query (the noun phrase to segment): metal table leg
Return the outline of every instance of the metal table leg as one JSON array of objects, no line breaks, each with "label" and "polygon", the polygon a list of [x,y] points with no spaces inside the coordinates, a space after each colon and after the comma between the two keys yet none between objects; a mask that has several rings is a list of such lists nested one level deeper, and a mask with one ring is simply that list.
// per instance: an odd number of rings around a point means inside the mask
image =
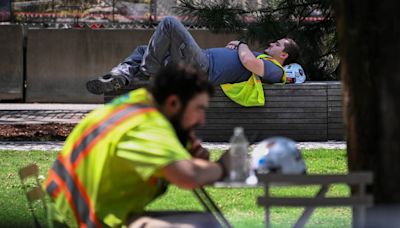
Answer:
[{"label": "metal table leg", "polygon": [[195,195],[199,200],[201,204],[205,207],[207,211],[211,213],[220,224],[223,227],[227,228],[231,228],[232,226],[227,219],[226,219],[221,211],[208,194],[205,190],[203,187],[195,189],[193,191]]}]

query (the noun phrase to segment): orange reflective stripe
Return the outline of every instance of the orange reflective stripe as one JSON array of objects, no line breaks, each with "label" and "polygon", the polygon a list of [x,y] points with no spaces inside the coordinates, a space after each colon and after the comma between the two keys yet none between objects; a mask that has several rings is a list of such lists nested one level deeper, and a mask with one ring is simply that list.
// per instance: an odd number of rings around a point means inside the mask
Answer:
[{"label": "orange reflective stripe", "polygon": [[82,140],[86,138],[86,136],[92,133],[94,129],[98,128],[104,121],[109,119],[109,118],[117,113],[122,110],[124,110],[130,105],[124,105],[122,106],[117,108],[104,117],[103,118],[103,119],[98,122],[87,129],[83,132],[81,137],[77,139],[75,143],[74,144],[72,152],[73,151],[82,143]]},{"label": "orange reflective stripe", "polygon": [[[74,205],[73,198],[70,191],[65,191],[66,188],[67,190],[66,183],[60,176],[56,175],[58,174],[54,171],[56,164],[57,163],[55,163],[50,171],[50,175],[52,176],[53,180],[59,184],[59,188],[62,189],[64,189],[64,193],[67,200],[70,205],[76,219],[77,219],[77,223],[78,223],[80,227],[85,226],[75,206],[72,205]],[[58,161],[58,160],[59,159],[55,160]]]},{"label": "orange reflective stripe", "polygon": [[156,109],[152,107],[145,105],[133,105],[135,106],[130,106],[111,115],[108,119],[103,120],[103,122],[96,124],[96,128],[91,128],[91,132],[88,132],[77,141],[80,143],[75,143],[72,151],[69,155],[69,159],[66,159],[71,163],[73,171],[78,166],[81,160],[89,154],[93,147],[111,131],[115,126],[128,119],[147,112],[156,111]]},{"label": "orange reflective stripe", "polygon": [[76,175],[76,174],[70,172],[65,166],[64,159],[60,156],[58,157],[52,168],[56,175],[60,178],[60,182],[62,183],[60,187],[63,189],[71,208],[72,209],[80,227],[84,226],[87,227],[101,227],[101,224],[99,223],[94,211],[94,208],[90,201],[89,197]]},{"label": "orange reflective stripe", "polygon": [[80,226],[95,227],[100,227],[92,202],[86,190],[76,174],[75,170],[83,159],[91,152],[98,141],[102,139],[116,126],[121,123],[137,116],[137,115],[153,111],[156,111],[156,109],[147,105],[139,104],[135,105],[126,105],[113,111],[100,121],[87,130],[85,130],[83,134],[74,144],[72,151],[68,153],[67,157],[65,158],[61,155],[61,153],[51,169],[55,172],[50,172],[51,178],[54,182],[50,181],[47,184],[47,189],[53,196],[62,189],[65,193],[71,207]]},{"label": "orange reflective stripe", "polygon": [[45,187],[46,185],[46,192],[48,192],[51,196],[53,199],[57,198],[60,193],[62,189],[61,184],[62,186],[62,182],[60,179],[57,174],[56,175],[52,169],[50,169],[47,181]]}]

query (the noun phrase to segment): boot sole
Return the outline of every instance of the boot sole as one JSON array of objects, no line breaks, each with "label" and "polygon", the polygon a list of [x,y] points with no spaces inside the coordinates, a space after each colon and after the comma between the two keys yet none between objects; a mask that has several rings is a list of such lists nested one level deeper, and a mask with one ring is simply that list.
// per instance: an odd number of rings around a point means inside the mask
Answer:
[{"label": "boot sole", "polygon": [[97,79],[91,80],[86,83],[86,87],[88,91],[94,94],[99,95],[116,90],[122,89],[123,88],[123,84],[117,78],[113,78],[112,80],[105,82],[100,81],[102,80]]},{"label": "boot sole", "polygon": [[86,87],[89,92],[94,94],[99,95],[104,94],[104,87],[103,83],[96,79],[97,80],[91,80],[86,83]]}]

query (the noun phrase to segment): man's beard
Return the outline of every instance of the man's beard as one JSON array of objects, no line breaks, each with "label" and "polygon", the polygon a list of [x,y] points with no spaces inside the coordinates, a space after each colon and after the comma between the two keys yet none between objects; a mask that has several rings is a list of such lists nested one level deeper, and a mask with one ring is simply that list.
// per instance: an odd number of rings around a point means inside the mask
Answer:
[{"label": "man's beard", "polygon": [[183,112],[179,112],[178,114],[170,119],[170,121],[175,130],[177,136],[179,140],[184,147],[186,147],[188,143],[190,138],[190,134],[193,129],[197,127],[197,125],[195,125],[187,129],[184,129],[182,126],[182,118]]}]

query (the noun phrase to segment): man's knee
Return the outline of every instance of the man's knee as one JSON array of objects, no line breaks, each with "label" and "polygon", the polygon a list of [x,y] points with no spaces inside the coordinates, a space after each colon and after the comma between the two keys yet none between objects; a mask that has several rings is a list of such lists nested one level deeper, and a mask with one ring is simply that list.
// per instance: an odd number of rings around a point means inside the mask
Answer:
[{"label": "man's knee", "polygon": [[173,28],[177,25],[181,23],[181,22],[176,19],[177,18],[170,16],[168,16],[164,18],[160,23],[163,27],[172,28]]},{"label": "man's knee", "polygon": [[127,221],[127,226],[132,228],[141,227],[173,227],[186,228],[190,227],[203,228],[220,228],[221,226],[215,218],[209,213],[188,211],[164,211],[162,212],[148,212],[142,215],[137,216],[134,215],[129,217]]},{"label": "man's knee", "polygon": [[149,217],[142,217],[127,225],[128,228],[134,228],[153,227],[171,227],[173,226],[169,223],[161,220],[154,219]]},{"label": "man's knee", "polygon": [[164,23],[180,23],[175,17],[171,16],[167,16],[161,21]]}]

